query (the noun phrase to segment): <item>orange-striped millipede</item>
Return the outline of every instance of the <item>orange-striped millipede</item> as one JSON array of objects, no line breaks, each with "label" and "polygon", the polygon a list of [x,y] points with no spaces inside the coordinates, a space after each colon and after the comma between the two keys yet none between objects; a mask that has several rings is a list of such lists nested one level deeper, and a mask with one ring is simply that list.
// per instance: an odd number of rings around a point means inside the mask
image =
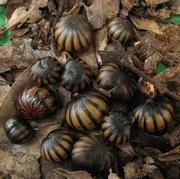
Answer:
[{"label": "orange-striped millipede", "polygon": [[86,92],[82,93],[74,98],[68,105],[66,109],[66,121],[69,126],[73,128],[78,130],[82,130],[93,129],[100,125],[105,114],[106,115],[108,113],[109,109],[109,107],[107,99],[105,96],[95,91],[89,91],[91,92]]},{"label": "orange-striped millipede", "polygon": [[101,128],[103,132],[105,138],[109,140],[111,142],[116,144],[127,143],[129,141],[130,137],[131,127],[130,122],[130,118],[126,113],[122,112],[112,112],[105,116],[104,121]]},{"label": "orange-striped millipede", "polygon": [[129,20],[125,18],[121,17],[117,17],[113,19],[112,19],[108,25],[108,32],[109,36],[113,39],[118,40],[123,43],[126,43],[130,41],[133,37],[133,33],[132,26]]},{"label": "orange-striped millipede", "polygon": [[71,16],[66,16],[61,18],[59,22],[56,24],[55,29],[55,37],[57,44],[59,48],[69,52],[76,51],[81,51],[88,48],[91,44],[92,46],[93,37],[93,33],[92,28],[90,24],[84,16],[80,15],[69,15]]},{"label": "orange-striped millipede", "polygon": [[71,133],[69,131],[57,129],[58,130],[51,131],[42,142],[41,145],[41,156],[47,160],[56,162],[60,162],[63,161],[68,158],[68,157],[71,153],[73,147],[74,141],[74,140]]},{"label": "orange-striped millipede", "polygon": [[153,133],[163,131],[169,127],[173,122],[174,110],[173,105],[169,99],[162,97],[157,97],[153,99],[150,99],[152,98],[146,100],[145,102],[136,108],[133,112],[132,117],[133,121],[132,122],[136,124],[139,128],[151,133]]},{"label": "orange-striped millipede", "polygon": [[107,170],[111,167],[114,157],[113,151],[112,147],[105,143],[105,141],[103,137],[102,136],[90,135],[88,136],[84,136],[80,137],[78,141],[74,144],[72,152],[72,161],[78,166],[82,169],[84,169],[93,173],[96,173],[101,172]]}]

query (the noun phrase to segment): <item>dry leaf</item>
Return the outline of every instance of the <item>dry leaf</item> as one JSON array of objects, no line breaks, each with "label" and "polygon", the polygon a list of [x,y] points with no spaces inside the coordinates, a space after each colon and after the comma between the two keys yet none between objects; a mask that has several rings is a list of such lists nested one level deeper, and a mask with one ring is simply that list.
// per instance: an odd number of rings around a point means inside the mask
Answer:
[{"label": "dry leaf", "polygon": [[8,0],[0,0],[0,5],[2,5],[6,4]]},{"label": "dry leaf", "polygon": [[47,178],[51,179],[49,178],[49,174],[51,173],[51,178],[53,174],[53,178],[54,176],[58,179],[62,179],[61,178],[63,179],[65,177],[69,179],[93,179],[91,175],[92,174],[87,173],[89,172],[83,171],[73,171],[73,172],[65,170],[65,169],[60,168],[56,168],[55,170],[54,168],[45,178],[45,179],[49,179]]},{"label": "dry leaf", "polygon": [[17,8],[14,12],[6,25],[6,29],[14,28],[16,26],[20,24],[22,24],[26,22],[29,23],[34,23],[40,20],[42,17],[41,11],[38,8],[38,7],[31,8],[30,10],[26,10],[26,8],[24,7],[21,7]]},{"label": "dry leaf", "polygon": [[9,45],[0,46],[0,50],[1,64],[3,64],[2,60],[6,58],[9,59],[7,58],[11,58],[13,49],[13,47],[11,44]]},{"label": "dry leaf", "polygon": [[110,173],[108,177],[108,179],[121,179],[116,173],[112,173],[112,169],[110,169]]},{"label": "dry leaf", "polygon": [[29,23],[34,23],[40,20],[41,18],[42,20],[42,15],[40,10],[38,9],[41,8],[46,7],[48,3],[48,0],[42,0],[36,1],[38,0],[33,0],[31,4],[30,9],[28,10],[24,7],[18,7],[13,13],[11,17],[6,26],[6,29],[9,29],[14,27],[20,24],[22,24],[26,22]]},{"label": "dry leaf", "polygon": [[173,85],[171,86],[174,86],[173,89],[169,89],[174,91],[173,92],[173,93],[178,95],[179,97],[180,95],[180,80],[179,82],[180,76],[180,64],[176,65],[175,67],[171,67],[166,70],[165,71],[160,73],[153,77],[155,81],[157,81],[162,85],[168,88],[167,84],[168,86],[168,83],[171,87],[170,83],[171,84],[172,81]]},{"label": "dry leaf", "polygon": [[48,0],[32,0],[32,2],[30,6],[30,8],[35,8],[33,7],[39,8],[43,8],[47,6],[48,4]]},{"label": "dry leaf", "polygon": [[96,42],[95,47],[96,45],[96,51],[100,51],[105,50],[106,46],[107,48],[108,41],[107,32],[107,28],[105,25],[105,27],[96,32],[95,39],[96,39],[95,44]]},{"label": "dry leaf", "polygon": [[33,179],[39,179],[40,177],[40,173],[39,164],[37,160],[32,156],[26,153],[27,154],[20,153],[16,153],[18,154],[14,155],[11,153],[6,151],[0,150],[0,169],[4,171],[7,171],[10,175],[13,174],[17,175],[18,177],[27,178],[32,178],[33,175]]},{"label": "dry leaf", "polygon": [[[5,73],[3,72],[7,72],[11,70],[10,68],[0,64],[0,74]],[[1,79],[0,78],[0,80],[1,80]]]},{"label": "dry leaf", "polygon": [[91,6],[87,7],[88,6],[85,6],[87,14],[88,19],[89,21],[92,25],[94,29],[99,29],[105,24],[107,19],[116,16],[119,12],[119,0],[94,0]]},{"label": "dry leaf", "polygon": [[148,9],[147,10],[147,15],[152,16],[150,17],[154,17],[160,19],[164,19],[169,18],[172,13],[172,11],[175,11],[171,9],[172,10],[164,8],[162,9],[157,9],[159,10],[150,8]]},{"label": "dry leaf", "polygon": [[13,13],[11,17],[6,25],[6,28],[10,28],[14,26],[14,25],[18,23],[21,24],[22,24],[27,21],[27,11],[25,7],[20,7],[16,9]]},{"label": "dry leaf", "polygon": [[156,69],[157,65],[162,59],[163,58],[161,54],[157,52],[154,53],[146,59],[144,65],[144,69],[148,75],[149,74],[152,75],[156,74]]},{"label": "dry leaf", "polygon": [[27,23],[33,23],[37,22],[42,19],[42,15],[41,11],[37,8],[32,8],[34,9],[30,9],[27,13],[30,15],[27,15],[28,17]]},{"label": "dry leaf", "polygon": [[146,4],[147,2],[148,4],[154,6],[152,5],[156,5],[168,2],[169,1],[171,0],[145,0]]},{"label": "dry leaf", "polygon": [[124,169],[125,179],[136,179],[140,178],[141,174],[141,167],[139,163],[135,162],[131,162],[127,163],[124,167]]},{"label": "dry leaf", "polygon": [[24,69],[36,62],[39,58],[43,58],[49,56],[55,57],[54,56],[54,52],[51,50],[42,50],[34,49],[32,46],[32,39],[23,37],[24,38],[13,38],[12,40],[12,44],[10,45],[0,46],[0,53],[1,61],[0,63],[5,66],[8,67],[16,66],[17,68]]},{"label": "dry leaf", "polygon": [[[0,85],[0,104],[1,107],[2,102],[4,99],[4,98],[10,89],[10,86],[8,85]],[[0,76],[0,84],[1,84],[2,81],[6,82],[6,80]]]},{"label": "dry leaf", "polygon": [[97,61],[96,56],[95,49],[91,48],[90,49],[85,51],[86,52],[79,53],[77,54],[79,58],[83,60],[88,64],[89,64],[92,69],[93,71],[94,69],[94,73],[96,73],[98,69]]},{"label": "dry leaf", "polygon": [[56,163],[48,161],[42,158],[39,159],[41,167],[42,177],[46,179],[66,179],[64,178],[73,179],[84,179],[84,178],[88,179],[92,179],[91,174],[86,171],[80,171],[82,170],[77,171],[77,167],[72,163],[71,159],[65,161],[60,163]]},{"label": "dry leaf", "polygon": [[123,5],[124,6],[129,10],[131,10],[135,4],[135,0],[122,0],[121,2]]},{"label": "dry leaf", "polygon": [[92,174],[87,173],[89,172],[83,171],[76,171],[72,172],[69,172],[70,176],[72,176],[72,179],[86,179],[84,178],[89,179],[93,179],[91,175]]},{"label": "dry leaf", "polygon": [[136,27],[136,28],[144,30],[146,30],[159,34],[163,34],[161,30],[160,29],[159,25],[153,20],[142,18],[137,17],[133,16],[131,16],[131,19]]},{"label": "dry leaf", "polygon": [[176,14],[180,14],[180,1],[179,0],[175,0],[172,5],[173,10],[174,8],[174,13]]},{"label": "dry leaf", "polygon": [[[3,99],[4,101],[4,98],[10,89],[10,86],[8,85],[1,85],[0,88],[0,104],[1,106]],[[0,79],[1,81],[1,77]]]},{"label": "dry leaf", "polygon": [[148,156],[148,157],[145,158],[143,162],[145,162],[142,166],[141,172],[141,176],[149,176],[150,178],[157,179],[165,179],[158,167],[155,165],[153,164],[155,163],[153,159],[152,158]]},{"label": "dry leaf", "polygon": [[122,151],[128,155],[131,156],[135,155],[135,153],[131,145],[129,144],[131,143],[126,143],[128,144],[123,144],[118,146],[119,149],[120,147],[121,151]]}]

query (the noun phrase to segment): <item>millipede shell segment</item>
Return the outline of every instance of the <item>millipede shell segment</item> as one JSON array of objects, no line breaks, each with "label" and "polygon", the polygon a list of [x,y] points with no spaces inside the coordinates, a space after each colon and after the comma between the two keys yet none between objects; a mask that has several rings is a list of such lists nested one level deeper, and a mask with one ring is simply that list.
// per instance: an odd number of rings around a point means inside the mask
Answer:
[{"label": "millipede shell segment", "polygon": [[80,137],[78,141],[74,144],[72,152],[72,161],[78,166],[82,169],[95,173],[101,172],[109,169],[111,166],[113,162],[114,158],[113,150],[112,147],[106,144],[103,137],[101,136],[89,135],[91,136],[84,136]]},{"label": "millipede shell segment", "polygon": [[34,135],[34,131],[31,125],[27,122],[21,119],[16,118],[12,117],[10,118],[6,121],[4,125],[4,129],[8,138],[9,138],[12,143],[18,144],[22,144],[26,143],[30,141]]},{"label": "millipede shell segment", "polygon": [[55,29],[55,38],[59,48],[70,52],[75,51],[81,51],[88,48],[91,44],[92,46],[93,37],[93,33],[92,28],[90,24],[84,16],[80,15],[69,15],[71,16],[66,16],[61,18],[59,22],[56,24]]},{"label": "millipede shell segment", "polygon": [[103,132],[105,138],[109,140],[111,142],[117,144],[127,143],[128,142],[130,138],[131,128],[130,119],[128,115],[126,113],[122,112],[112,112],[105,116],[104,118],[104,122],[102,124],[101,128]]},{"label": "millipede shell segment", "polygon": [[110,90],[112,95],[112,99],[116,100],[120,100],[125,103],[133,96],[134,91],[136,84],[133,73],[126,69],[114,63],[109,63],[102,65],[102,66],[99,70],[99,72],[97,78],[97,82],[99,87],[106,90]]},{"label": "millipede shell segment", "polygon": [[71,60],[66,63],[62,69],[61,74],[61,83],[64,88],[74,93],[74,92],[78,92],[83,90],[89,87],[91,83],[92,73],[90,68],[88,64],[82,60],[78,59],[74,60]]},{"label": "millipede shell segment", "polygon": [[18,114],[22,116],[25,119],[35,120],[38,119],[44,119],[48,117],[49,117],[49,115],[54,113],[57,109],[57,100],[56,96],[54,92],[48,88],[41,88],[36,86],[32,86],[34,87],[27,88],[20,94],[17,100],[16,105],[18,112]]},{"label": "millipede shell segment", "polygon": [[108,32],[109,36],[113,39],[118,40],[123,43],[127,43],[129,41],[133,38],[133,32],[132,28],[133,29],[132,25],[128,19],[122,17],[118,17],[113,19],[112,19],[108,25]]},{"label": "millipede shell segment", "polygon": [[172,103],[169,99],[162,97],[157,97],[154,99],[150,99],[146,100],[143,104],[139,105],[133,112],[132,117],[133,115],[133,123],[137,124],[138,127],[150,133],[161,132],[159,131],[164,131],[170,126],[171,126],[174,120],[173,121],[174,113],[174,108]]},{"label": "millipede shell segment", "polygon": [[47,57],[48,58],[43,58],[43,59],[37,62],[31,67],[30,74],[35,82],[37,82],[38,85],[45,85],[57,83],[59,78],[60,74],[61,65],[60,64],[55,58]]},{"label": "millipede shell segment", "polygon": [[78,130],[82,130],[93,129],[100,125],[104,116],[108,113],[109,109],[109,107],[107,99],[105,96],[95,91],[91,91],[89,92],[81,93],[80,95],[75,97],[68,105],[66,109],[66,121],[69,126],[73,128]]},{"label": "millipede shell segment", "polygon": [[60,162],[63,161],[69,157],[71,153],[73,147],[74,141],[74,140],[71,133],[69,131],[63,130],[58,130],[60,129],[52,131],[51,131],[43,141],[42,140],[41,147],[41,156],[47,160],[56,162]]}]

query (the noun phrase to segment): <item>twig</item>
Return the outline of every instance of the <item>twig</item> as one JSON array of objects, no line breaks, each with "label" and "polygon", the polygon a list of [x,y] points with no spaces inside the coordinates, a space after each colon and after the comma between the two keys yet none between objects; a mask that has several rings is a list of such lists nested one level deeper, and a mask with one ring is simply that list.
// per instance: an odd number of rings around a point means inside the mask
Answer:
[{"label": "twig", "polygon": [[120,62],[121,64],[129,69],[135,73],[139,76],[143,77],[143,78],[151,83],[160,91],[169,95],[175,99],[179,101],[180,101],[180,97],[169,90],[160,84],[156,84],[158,83],[152,78],[146,75],[145,73],[134,66],[126,59],[125,60],[124,58],[120,60]]},{"label": "twig", "polygon": [[132,71],[139,76],[144,78],[144,79],[148,81],[154,85],[156,89],[158,89],[160,92],[165,93],[177,100],[180,101],[180,97],[172,92],[161,84],[158,80],[158,82],[153,79],[154,78],[147,76],[149,75],[145,74],[145,72],[140,70],[133,65],[130,61],[131,61],[131,56],[128,55],[126,51],[124,54],[123,53],[124,57],[125,58],[120,58],[123,56],[119,54],[114,52],[115,51],[110,52],[112,51],[99,51],[99,53],[108,55],[116,61],[116,63],[118,63]]},{"label": "twig", "polygon": [[159,154],[158,159],[161,161],[171,161],[180,160],[180,146],[179,144],[176,148],[165,153]]},{"label": "twig", "polygon": [[65,16],[73,14],[74,12],[75,11],[79,9],[80,9],[80,8],[82,5],[81,0],[76,0],[75,4],[70,11],[66,12],[63,13],[63,16]]}]

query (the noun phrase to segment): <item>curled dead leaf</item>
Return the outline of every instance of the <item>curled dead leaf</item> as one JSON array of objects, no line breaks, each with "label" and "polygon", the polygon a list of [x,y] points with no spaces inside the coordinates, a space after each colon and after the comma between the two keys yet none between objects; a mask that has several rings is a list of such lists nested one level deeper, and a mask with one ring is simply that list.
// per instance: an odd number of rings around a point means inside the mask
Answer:
[{"label": "curled dead leaf", "polygon": [[78,57],[83,60],[88,64],[89,64],[92,69],[96,74],[98,67],[97,62],[95,49],[93,48],[89,48],[91,49],[84,51],[86,52],[78,53]]},{"label": "curled dead leaf", "polygon": [[163,34],[161,30],[160,29],[159,25],[153,20],[147,19],[141,17],[141,18],[133,16],[130,16],[130,17],[132,21],[136,27],[137,28],[143,30],[147,30],[161,35]]},{"label": "curled dead leaf", "polygon": [[95,47],[96,45],[96,51],[105,50],[105,49],[107,46],[108,42],[107,31],[107,27],[106,26],[101,29],[97,31],[95,35],[96,35],[95,38],[96,39],[95,44],[96,42]]},{"label": "curled dead leaf", "polygon": [[131,10],[133,8],[136,3],[136,1],[134,0],[122,0],[121,2],[123,5],[124,6],[129,10]]},{"label": "curled dead leaf", "polygon": [[152,6],[155,5],[156,5],[168,2],[169,1],[171,0],[145,0],[146,3]]},{"label": "curled dead leaf", "polygon": [[10,28],[14,26],[14,25],[18,23],[21,24],[22,24],[27,21],[27,11],[25,7],[20,7],[16,9],[11,16],[11,17],[6,25],[6,28]]},{"label": "curled dead leaf", "polygon": [[47,6],[48,4],[48,0],[32,0],[30,8],[36,7],[41,8],[43,8]]},{"label": "curled dead leaf", "polygon": [[20,24],[22,24],[26,22],[29,23],[34,23],[40,20],[42,17],[41,11],[37,8],[39,7],[36,7],[32,8],[28,10],[27,11],[25,7],[20,7],[18,8],[14,11],[14,12],[6,25],[6,30],[9,29],[11,29],[19,25]]}]

